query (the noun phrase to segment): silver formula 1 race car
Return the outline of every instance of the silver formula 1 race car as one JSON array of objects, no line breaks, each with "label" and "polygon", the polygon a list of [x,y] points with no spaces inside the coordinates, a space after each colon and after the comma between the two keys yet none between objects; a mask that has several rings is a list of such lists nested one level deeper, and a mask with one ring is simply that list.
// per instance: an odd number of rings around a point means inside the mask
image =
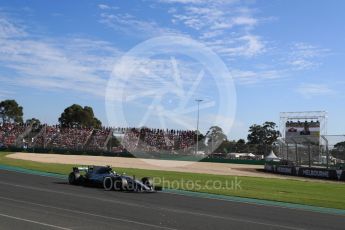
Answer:
[{"label": "silver formula 1 race car", "polygon": [[111,166],[88,166],[86,167],[73,167],[73,171],[70,173],[68,178],[69,184],[76,185],[93,186],[102,187],[108,191],[113,190],[120,191],[143,192],[154,192],[162,189],[160,187],[154,186],[152,180],[148,177],[144,177],[139,180],[134,177],[132,177],[122,174],[121,175],[112,170]]}]

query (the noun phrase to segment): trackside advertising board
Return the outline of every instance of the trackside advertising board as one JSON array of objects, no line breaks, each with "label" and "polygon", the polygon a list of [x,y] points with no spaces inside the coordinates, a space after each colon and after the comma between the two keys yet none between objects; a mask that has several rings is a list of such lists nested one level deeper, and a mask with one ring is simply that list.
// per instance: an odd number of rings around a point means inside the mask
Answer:
[{"label": "trackside advertising board", "polygon": [[306,177],[316,178],[320,179],[335,180],[345,181],[345,170],[339,169],[333,169],[313,168],[303,167],[293,166],[277,165],[265,164],[265,171],[280,174],[295,176]]}]

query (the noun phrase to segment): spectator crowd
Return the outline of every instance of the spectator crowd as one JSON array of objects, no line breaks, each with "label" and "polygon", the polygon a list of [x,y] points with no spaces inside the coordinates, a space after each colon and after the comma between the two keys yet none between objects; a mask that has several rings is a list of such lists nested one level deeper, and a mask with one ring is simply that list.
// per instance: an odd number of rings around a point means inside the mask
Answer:
[{"label": "spectator crowd", "polygon": [[112,129],[108,128],[103,128],[101,129],[93,130],[92,136],[91,136],[89,141],[87,144],[86,148],[89,150],[93,150],[95,151],[105,147],[105,146],[107,139],[111,133],[112,131]]},{"label": "spectator crowd", "polygon": [[[86,128],[64,128],[56,127],[58,128],[54,129],[53,136],[55,138],[51,138],[50,142],[48,147],[52,148],[69,149],[74,149],[78,150],[83,149],[84,144],[85,145],[88,138],[92,133],[92,129]],[[51,131],[53,129],[50,129],[50,133]]]},{"label": "spectator crowd", "polygon": [[52,126],[43,125],[40,132],[36,136],[31,138],[31,147],[47,148],[52,149],[66,149],[81,150],[85,149],[97,151],[98,150],[102,150],[105,144],[106,139],[111,131],[111,129],[107,128],[98,129],[75,127],[62,127],[58,125]]},{"label": "spectator crowd", "polygon": [[[41,125],[37,128],[33,129],[30,125],[6,124],[0,124],[0,146],[9,147],[13,146],[20,147],[51,149],[82,150],[100,151],[107,149],[112,152],[133,151],[151,152],[162,151],[182,151],[186,152],[193,148],[196,141],[196,135],[194,131],[186,130],[170,130],[143,128],[105,128],[97,129],[77,127],[62,127],[58,125]],[[121,141],[114,145],[110,140],[114,138],[113,133],[123,133]]]},{"label": "spectator crowd", "polygon": [[5,147],[15,145],[18,137],[19,137],[20,134],[24,133],[27,127],[26,125],[19,125],[11,123],[1,123],[0,126],[0,147],[3,146]]},{"label": "spectator crowd", "polygon": [[170,130],[143,128],[117,128],[114,132],[119,131],[124,134],[122,142],[123,147],[130,152],[135,151],[151,152],[162,151],[189,151],[195,145],[196,141],[196,134],[194,131],[186,130]]}]

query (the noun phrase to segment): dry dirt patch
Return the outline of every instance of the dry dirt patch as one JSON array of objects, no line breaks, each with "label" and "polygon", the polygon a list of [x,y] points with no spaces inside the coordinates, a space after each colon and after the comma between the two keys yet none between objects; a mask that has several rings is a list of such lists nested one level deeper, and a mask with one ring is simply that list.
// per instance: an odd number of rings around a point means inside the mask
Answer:
[{"label": "dry dirt patch", "polygon": [[230,164],[226,163],[196,162],[149,159],[115,157],[93,156],[68,155],[56,154],[47,154],[25,153],[15,153],[7,156],[7,157],[15,159],[27,160],[45,163],[56,163],[82,165],[109,165],[113,167],[145,169],[182,172],[201,173],[220,175],[250,176],[259,177],[277,178],[281,176],[258,172],[255,169],[263,169],[263,166],[259,165]]}]

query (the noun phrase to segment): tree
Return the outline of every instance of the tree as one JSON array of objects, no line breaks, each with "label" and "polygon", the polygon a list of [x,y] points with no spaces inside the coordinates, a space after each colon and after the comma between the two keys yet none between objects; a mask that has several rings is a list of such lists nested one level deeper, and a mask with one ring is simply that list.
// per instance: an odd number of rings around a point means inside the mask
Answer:
[{"label": "tree", "polygon": [[25,122],[26,125],[35,124],[41,124],[40,120],[36,118],[30,118],[32,119],[27,119]]},{"label": "tree", "polygon": [[75,104],[73,104],[65,109],[63,113],[61,115],[59,119],[59,122],[62,127],[82,127],[80,126],[87,127],[99,128],[102,126],[101,121],[94,116],[94,113],[92,108],[88,106],[83,107],[79,105]]},{"label": "tree", "polygon": [[22,123],[23,121],[23,107],[19,106],[17,102],[14,100],[5,100],[0,102],[0,115],[3,123],[12,123],[10,122]]},{"label": "tree", "polygon": [[271,146],[277,139],[279,137],[280,133],[276,128],[277,128],[275,123],[273,122],[266,122],[261,125],[255,125],[257,124],[252,125],[249,129],[249,133],[247,138],[248,140],[248,144],[256,145],[257,147],[257,152],[260,154],[265,154],[265,150],[267,152],[268,150]]},{"label": "tree", "polygon": [[31,125],[35,128],[39,127],[41,124],[40,120],[36,118],[30,118],[32,119],[27,119],[25,123],[27,125]]},{"label": "tree", "polygon": [[245,140],[243,139],[239,139],[236,143],[236,152],[239,153],[244,153],[248,152],[248,147]]},{"label": "tree", "polygon": [[222,142],[215,151],[215,152],[220,153],[226,153],[235,152],[236,150],[236,141],[232,141],[226,140]]},{"label": "tree", "polygon": [[334,148],[337,150],[341,151],[345,151],[345,141],[341,142],[340,142],[334,145]]},{"label": "tree", "polygon": [[330,153],[333,157],[344,160],[345,158],[345,141],[341,142],[337,142],[339,143],[335,144],[333,149],[329,151],[331,152]]},{"label": "tree", "polygon": [[218,146],[222,144],[226,139],[227,141],[227,137],[223,132],[223,131],[220,127],[216,126],[212,126],[207,132],[205,137],[209,152],[210,153],[217,149]]}]

